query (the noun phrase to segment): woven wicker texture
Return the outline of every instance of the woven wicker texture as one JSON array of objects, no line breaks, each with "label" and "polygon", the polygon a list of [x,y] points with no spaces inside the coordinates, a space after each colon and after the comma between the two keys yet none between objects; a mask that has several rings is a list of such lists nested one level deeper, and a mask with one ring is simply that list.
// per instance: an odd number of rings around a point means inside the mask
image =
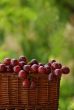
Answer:
[{"label": "woven wicker texture", "polygon": [[59,92],[60,78],[56,77],[51,81],[48,81],[48,76],[46,75],[36,75],[32,76],[35,77],[36,83],[36,88],[34,89],[28,88],[24,88],[22,85],[22,80],[24,79],[19,79],[17,75],[10,73],[0,73],[0,110],[5,109],[16,109],[14,108],[21,110],[25,109],[32,110],[58,110],[58,106]]}]

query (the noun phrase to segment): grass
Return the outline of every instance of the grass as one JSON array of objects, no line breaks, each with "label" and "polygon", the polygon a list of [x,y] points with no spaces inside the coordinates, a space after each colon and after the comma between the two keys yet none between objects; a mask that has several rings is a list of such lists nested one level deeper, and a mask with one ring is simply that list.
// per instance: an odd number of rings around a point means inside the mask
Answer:
[{"label": "grass", "polygon": [[59,110],[74,110],[74,83],[73,79],[66,79],[65,81],[65,77],[63,80],[62,78],[60,90],[60,95],[59,106]]}]

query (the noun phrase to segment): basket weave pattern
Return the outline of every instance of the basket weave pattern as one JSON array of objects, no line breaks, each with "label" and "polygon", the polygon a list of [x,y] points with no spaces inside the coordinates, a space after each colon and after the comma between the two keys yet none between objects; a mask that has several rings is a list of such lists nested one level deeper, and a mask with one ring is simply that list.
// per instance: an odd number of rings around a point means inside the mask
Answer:
[{"label": "basket weave pattern", "polygon": [[5,109],[15,109],[13,108],[24,110],[22,109],[37,110],[58,110],[58,105],[59,93],[60,79],[59,77],[55,77],[52,81],[48,81],[48,76],[46,75],[36,75],[32,76],[35,77],[36,83],[36,88],[34,89],[28,88],[24,88],[22,85],[22,80],[24,79],[19,79],[17,75],[16,74],[8,73],[3,73],[5,74],[0,73],[0,110]]}]

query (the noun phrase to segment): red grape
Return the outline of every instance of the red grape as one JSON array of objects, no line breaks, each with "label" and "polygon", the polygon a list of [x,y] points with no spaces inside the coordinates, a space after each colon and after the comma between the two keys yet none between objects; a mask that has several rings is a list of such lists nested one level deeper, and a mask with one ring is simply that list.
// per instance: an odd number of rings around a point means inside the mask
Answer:
[{"label": "red grape", "polygon": [[5,64],[0,64],[0,72],[6,72],[6,68]]},{"label": "red grape", "polygon": [[39,66],[38,69],[38,73],[44,74],[45,72],[46,74],[46,70],[45,67],[41,66]]},{"label": "red grape", "polygon": [[49,64],[44,65],[45,69],[46,67],[46,72],[47,74],[51,73],[51,68],[47,65]]},{"label": "red grape", "polygon": [[31,67],[31,71],[35,73],[39,72],[38,71],[38,65],[37,64],[33,64]]},{"label": "red grape", "polygon": [[30,65],[37,64],[38,64],[38,61],[36,59],[32,59],[29,63]]},{"label": "red grape", "polygon": [[23,87],[28,88],[30,87],[30,83],[29,79],[25,79],[23,82]]},{"label": "red grape", "polygon": [[5,58],[3,62],[4,64],[9,65],[11,64],[11,59],[9,58]]},{"label": "red grape", "polygon": [[62,73],[61,69],[55,69],[54,73],[56,76],[60,76]]},{"label": "red grape", "polygon": [[23,61],[20,61],[19,64],[22,68],[25,64],[26,65],[27,64]]},{"label": "red grape", "polygon": [[13,69],[15,73],[18,73],[21,69],[21,68],[18,64],[16,67],[15,65]]},{"label": "red grape", "polygon": [[30,65],[24,65],[23,68],[27,73],[29,73],[31,69]]},{"label": "red grape", "polygon": [[18,77],[26,79],[27,78],[27,74],[24,70],[20,70],[18,76]]},{"label": "red grape", "polygon": [[23,61],[27,64],[28,61],[26,60],[28,60],[26,56],[20,56],[19,59],[19,61]]},{"label": "red grape", "polygon": [[70,71],[71,70],[67,67],[66,66],[62,67],[62,73],[64,74],[68,74]]},{"label": "red grape", "polygon": [[11,65],[14,66],[19,65],[19,64],[18,60],[14,59],[11,60]]}]

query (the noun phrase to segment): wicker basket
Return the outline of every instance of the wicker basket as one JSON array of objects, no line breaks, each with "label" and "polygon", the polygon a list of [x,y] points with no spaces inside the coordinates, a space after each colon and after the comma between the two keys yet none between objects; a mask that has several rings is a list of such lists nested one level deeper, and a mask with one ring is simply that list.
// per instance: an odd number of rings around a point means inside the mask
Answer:
[{"label": "wicker basket", "polygon": [[36,87],[35,89],[25,88],[22,86],[22,80],[24,79],[19,79],[17,75],[16,74],[8,73],[0,73],[0,110],[5,109],[17,109],[21,110],[25,109],[32,110],[58,110],[58,106],[59,92],[60,78],[58,77],[53,77],[55,78],[51,81],[48,81],[48,76],[46,75],[37,75],[37,74],[32,77],[35,77],[36,81]]}]

